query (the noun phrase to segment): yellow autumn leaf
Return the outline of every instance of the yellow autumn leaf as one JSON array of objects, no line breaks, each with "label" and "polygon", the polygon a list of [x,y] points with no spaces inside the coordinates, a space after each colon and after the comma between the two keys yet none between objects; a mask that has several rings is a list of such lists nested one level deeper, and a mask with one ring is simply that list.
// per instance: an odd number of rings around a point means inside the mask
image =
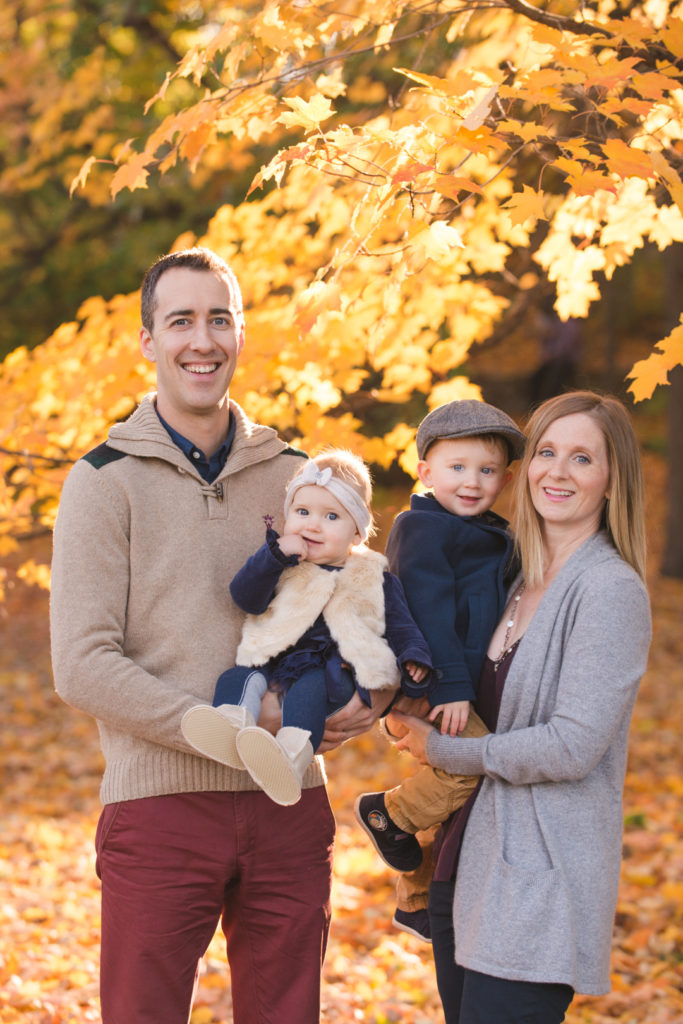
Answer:
[{"label": "yellow autumn leaf", "polygon": [[435,221],[418,234],[414,240],[423,248],[425,254],[429,259],[438,260],[447,255],[455,248],[465,248],[460,232],[443,221]]},{"label": "yellow autumn leaf", "polygon": [[677,365],[683,361],[683,315],[680,324],[664,339],[657,343],[654,350],[647,359],[636,362],[626,378],[634,380],[627,389],[633,393],[635,401],[640,401],[650,398],[656,387],[668,383],[668,374]]},{"label": "yellow autumn leaf", "polygon": [[669,15],[666,20],[665,26],[662,32],[662,38],[665,44],[673,54],[680,55],[683,51],[683,18]]},{"label": "yellow autumn leaf", "polygon": [[69,191],[70,197],[72,197],[77,188],[83,188],[86,182],[93,164],[97,162],[97,157],[92,155],[86,159],[82,165],[77,176],[72,180]]},{"label": "yellow autumn leaf", "polygon": [[302,127],[308,132],[316,130],[322,122],[330,118],[335,112],[328,97],[317,93],[308,101],[298,97],[285,97],[284,102],[292,109],[292,113],[283,113],[275,120],[289,128],[296,127]]},{"label": "yellow autumn leaf", "polygon": [[146,188],[149,172],[146,165],[150,162],[146,153],[134,155],[118,168],[112,180],[110,187],[111,197],[115,198],[122,189],[127,188],[132,191],[141,188]]},{"label": "yellow autumn leaf", "polygon": [[428,408],[432,410],[444,404],[465,399],[482,400],[482,392],[480,386],[473,383],[466,376],[457,376],[448,381],[435,385],[432,389],[428,398]]},{"label": "yellow autumn leaf", "polygon": [[514,193],[501,208],[507,211],[513,224],[523,224],[530,219],[534,224],[540,219],[547,220],[543,204],[543,193],[531,188],[525,184],[521,193]]},{"label": "yellow autumn leaf", "polygon": [[653,167],[648,154],[642,150],[636,149],[620,139],[615,138],[607,140],[601,145],[606,158],[608,170],[622,178],[633,177],[650,178],[653,174]]}]

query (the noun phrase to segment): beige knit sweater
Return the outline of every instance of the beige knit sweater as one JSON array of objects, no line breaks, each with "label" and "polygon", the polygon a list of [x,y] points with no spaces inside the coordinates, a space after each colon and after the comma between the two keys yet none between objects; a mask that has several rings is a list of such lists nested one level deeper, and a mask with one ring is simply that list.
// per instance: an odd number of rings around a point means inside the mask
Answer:
[{"label": "beige knit sweater", "polygon": [[[57,691],[67,703],[97,718],[106,765],[101,790],[102,803],[189,791],[257,789],[248,774],[202,758],[185,742],[179,726],[184,712],[198,702],[211,703],[218,674],[233,664],[244,617],[229,597],[229,582],[236,571],[263,541],[265,516],[271,516],[276,529],[281,525],[285,485],[300,466],[300,454],[290,450],[272,429],[250,423],[235,402],[236,433],[228,461],[215,482],[207,485],[171,439],[157,417],[151,395],[126,422],[112,427],[107,443],[77,462],[64,484],[55,531],[51,601],[51,635],[54,678]],[[304,777],[305,788],[325,782],[321,758],[317,758]]]}]

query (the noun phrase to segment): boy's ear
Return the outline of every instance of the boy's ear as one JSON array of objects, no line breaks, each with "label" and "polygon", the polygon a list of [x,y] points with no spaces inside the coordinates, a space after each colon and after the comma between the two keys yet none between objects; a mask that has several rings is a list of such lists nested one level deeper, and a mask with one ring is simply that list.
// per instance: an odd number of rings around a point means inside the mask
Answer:
[{"label": "boy's ear", "polygon": [[505,472],[503,477],[503,481],[501,487],[501,492],[505,488],[512,478],[512,471],[508,468]]},{"label": "boy's ear", "polygon": [[420,460],[417,465],[417,474],[420,481],[425,487],[430,488],[432,487],[432,481],[431,470],[428,462],[424,460]]}]

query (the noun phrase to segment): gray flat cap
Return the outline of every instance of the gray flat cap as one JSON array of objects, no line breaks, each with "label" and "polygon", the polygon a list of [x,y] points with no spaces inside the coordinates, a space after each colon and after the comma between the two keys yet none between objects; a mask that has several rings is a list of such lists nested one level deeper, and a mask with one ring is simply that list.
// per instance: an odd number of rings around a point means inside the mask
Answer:
[{"label": "gray flat cap", "polygon": [[493,434],[501,435],[508,443],[510,461],[522,457],[525,444],[525,437],[510,417],[498,408],[477,400],[458,400],[438,407],[428,414],[420,424],[417,432],[416,441],[419,459],[423,459],[430,445],[437,440],[465,437],[476,435]]}]

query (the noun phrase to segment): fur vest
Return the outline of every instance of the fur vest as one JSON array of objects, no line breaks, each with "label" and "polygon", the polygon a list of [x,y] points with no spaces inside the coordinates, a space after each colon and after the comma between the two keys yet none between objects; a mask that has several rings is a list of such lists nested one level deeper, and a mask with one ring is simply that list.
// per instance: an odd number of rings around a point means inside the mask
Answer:
[{"label": "fur vest", "polygon": [[321,613],[343,659],[353,667],[358,685],[370,690],[399,687],[400,671],[395,657],[384,637],[385,625],[383,579],[387,563],[384,556],[365,547],[357,547],[339,571],[331,571],[306,561],[285,569],[276,587],[274,597],[264,614],[247,616],[237,654],[237,664],[248,666],[262,665],[295,644]]}]

